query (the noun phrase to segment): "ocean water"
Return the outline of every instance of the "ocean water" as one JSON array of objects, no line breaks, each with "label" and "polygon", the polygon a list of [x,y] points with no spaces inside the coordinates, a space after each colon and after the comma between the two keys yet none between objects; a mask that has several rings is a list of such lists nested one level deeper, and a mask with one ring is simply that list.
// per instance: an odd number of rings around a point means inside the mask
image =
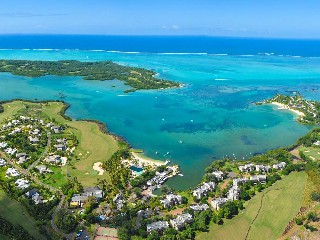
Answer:
[{"label": "ocean water", "polygon": [[65,101],[71,104],[66,114],[76,119],[96,119],[106,123],[110,131],[120,135],[127,139],[134,148],[144,149],[147,156],[163,160],[169,159],[180,166],[184,177],[178,177],[167,182],[170,186],[181,189],[189,188],[197,184],[209,163],[227,155],[237,159],[246,158],[254,154],[264,152],[270,149],[291,144],[312,128],[300,125],[295,120],[296,116],[292,112],[278,110],[273,106],[255,106],[253,102],[262,100],[278,93],[290,93],[298,91],[308,98],[320,100],[320,46],[320,41],[285,40],[231,39],[200,37],[132,37],[78,36],[30,36],[0,36],[0,59],[60,60],[65,59],[74,59],[82,61],[93,61],[112,60],[121,64],[154,69],[160,77],[184,83],[184,87],[177,89],[141,91],[127,94],[122,92],[129,88],[117,80],[107,81],[87,81],[77,77],[67,77],[47,76],[39,78],[28,78],[5,73],[0,73],[0,100],[16,98],[36,99],[41,100],[58,99],[61,92],[66,95]]}]

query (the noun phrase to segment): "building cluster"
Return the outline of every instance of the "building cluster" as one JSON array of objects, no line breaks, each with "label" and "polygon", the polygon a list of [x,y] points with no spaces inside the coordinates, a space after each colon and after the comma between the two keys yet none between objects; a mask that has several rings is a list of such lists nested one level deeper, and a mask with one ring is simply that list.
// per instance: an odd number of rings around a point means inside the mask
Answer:
[{"label": "building cluster", "polygon": [[164,199],[160,200],[160,201],[163,205],[164,208],[170,208],[175,205],[179,205],[183,203],[183,199],[180,195],[174,194],[167,194]]},{"label": "building cluster", "polygon": [[154,177],[148,181],[147,180],[147,185],[150,186],[154,186],[155,188],[159,188],[169,177],[173,170],[171,168],[167,168],[165,171],[161,172],[159,172],[157,171]]},{"label": "building cluster", "polygon": [[193,217],[191,214],[187,213],[182,213],[184,214],[177,215],[177,217],[175,218],[170,220],[170,224],[166,221],[158,221],[151,223],[147,225],[147,232],[150,233],[153,231],[159,232],[163,232],[166,229],[171,225],[174,229],[179,230],[180,230],[186,227],[186,225],[192,223],[193,221]]},{"label": "building cluster", "polygon": [[217,210],[218,210],[223,206],[229,201],[233,201],[238,200],[240,199],[240,195],[241,191],[239,187],[239,185],[242,185],[250,180],[253,184],[262,183],[260,184],[265,184],[267,180],[267,176],[265,175],[252,175],[254,176],[250,176],[250,178],[234,178],[233,181],[231,188],[230,187],[227,193],[227,197],[222,197],[213,199],[211,203],[212,207]]},{"label": "building cluster", "polygon": [[269,165],[265,165],[248,163],[249,164],[242,165],[237,168],[243,173],[246,172],[250,172],[254,171],[259,172],[268,172],[272,169],[271,168]]},{"label": "building cluster", "polygon": [[71,199],[70,204],[71,207],[83,207],[84,204],[87,203],[90,197],[94,197],[97,201],[102,199],[104,195],[103,191],[98,187],[89,187],[91,188],[86,188],[82,191],[84,192],[79,194],[74,194]]}]

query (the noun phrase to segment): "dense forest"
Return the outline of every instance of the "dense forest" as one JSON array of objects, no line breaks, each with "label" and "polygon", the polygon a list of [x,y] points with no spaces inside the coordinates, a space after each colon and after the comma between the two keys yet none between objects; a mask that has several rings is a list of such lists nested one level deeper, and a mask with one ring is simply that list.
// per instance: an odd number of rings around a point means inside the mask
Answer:
[{"label": "dense forest", "polygon": [[178,87],[179,83],[167,80],[160,79],[155,77],[156,73],[153,71],[141,68],[125,66],[120,65],[111,61],[89,62],[82,62],[74,60],[54,61],[41,61],[19,60],[0,60],[0,72],[9,72],[15,75],[18,75],[30,77],[39,77],[47,75],[68,76],[81,76],[86,80],[113,80],[115,79],[126,82],[124,83],[132,87],[131,91],[142,89],[161,89],[174,87]]}]

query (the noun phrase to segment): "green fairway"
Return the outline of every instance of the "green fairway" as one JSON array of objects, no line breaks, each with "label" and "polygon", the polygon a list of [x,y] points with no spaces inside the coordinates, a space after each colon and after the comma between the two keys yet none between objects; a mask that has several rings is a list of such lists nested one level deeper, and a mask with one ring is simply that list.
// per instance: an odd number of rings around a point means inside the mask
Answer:
[{"label": "green fairway", "polygon": [[3,104],[5,112],[0,114],[0,121],[15,114],[29,112],[38,115],[42,115],[54,119],[61,124],[65,124],[69,127],[66,131],[74,134],[80,142],[74,152],[75,157],[71,159],[70,166],[63,166],[50,177],[52,178],[44,181],[53,186],[58,187],[67,181],[67,173],[69,173],[71,178],[76,177],[80,183],[81,182],[84,187],[92,186],[96,184],[98,179],[105,179],[109,180],[108,172],[106,172],[102,175],[98,175],[98,171],[93,170],[93,164],[97,162],[103,162],[110,158],[112,154],[118,150],[118,145],[113,136],[101,132],[97,123],[86,121],[73,121],[65,119],[60,113],[64,106],[62,102],[35,103],[19,101],[14,101],[9,103]]},{"label": "green fairway", "polygon": [[301,151],[307,156],[313,160],[318,160],[319,162],[320,158],[320,148],[310,147],[302,147],[298,149]]},{"label": "green fairway", "polygon": [[44,239],[44,237],[37,231],[36,222],[31,216],[29,216],[23,207],[19,202],[10,198],[1,190],[0,191],[0,215],[9,221],[13,224],[19,224],[33,236],[34,238],[39,239]]},{"label": "green fairway", "polygon": [[210,239],[222,240],[226,239],[231,240],[245,240],[248,232],[248,239],[257,239],[261,240],[266,239],[270,240],[279,238],[287,224],[296,214],[301,206],[302,197],[307,177],[305,172],[294,172],[277,182],[269,188],[258,194],[247,203],[246,209],[233,219],[225,221],[224,225],[220,226],[215,224],[211,224],[209,233],[202,233],[197,236],[197,239],[201,240]]}]

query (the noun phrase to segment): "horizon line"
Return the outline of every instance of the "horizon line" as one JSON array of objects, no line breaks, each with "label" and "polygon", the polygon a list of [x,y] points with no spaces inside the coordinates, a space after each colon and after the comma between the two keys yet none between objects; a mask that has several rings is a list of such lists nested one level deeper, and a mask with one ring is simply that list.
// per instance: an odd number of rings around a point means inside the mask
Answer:
[{"label": "horizon line", "polygon": [[303,40],[320,41],[320,37],[310,38],[288,37],[276,37],[254,36],[229,36],[217,35],[199,34],[195,35],[189,34],[182,35],[177,34],[173,35],[174,34],[166,34],[162,35],[158,34],[102,34],[82,33],[0,33],[0,36],[33,36],[31,35],[38,36],[51,36],[55,35],[60,36],[89,36],[122,37],[202,37],[223,38],[228,38],[249,39],[255,39],[276,40]]}]

